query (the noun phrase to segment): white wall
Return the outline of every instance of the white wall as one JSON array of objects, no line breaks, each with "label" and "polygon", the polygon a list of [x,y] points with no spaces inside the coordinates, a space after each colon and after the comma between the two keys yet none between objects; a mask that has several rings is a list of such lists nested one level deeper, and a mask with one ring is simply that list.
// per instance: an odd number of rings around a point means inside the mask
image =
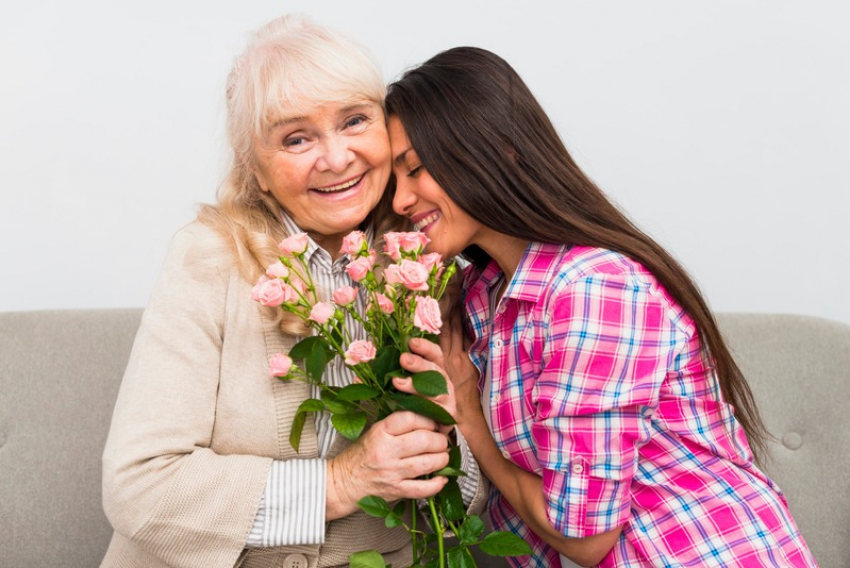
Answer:
[{"label": "white wall", "polygon": [[427,2],[288,2],[211,0],[123,2],[87,0],[3,0],[0,15],[0,310],[142,306],[146,303],[172,232],[193,217],[196,203],[213,200],[223,163],[222,85],[233,56],[241,49],[245,33],[281,12],[303,11],[356,37],[372,49],[390,78],[441,49],[463,44],[492,48],[516,67],[546,107],[579,162],[634,219],[670,249],[691,270],[715,310],[802,313],[850,322],[850,222],[850,175],[846,164],[850,149],[850,9],[844,1],[678,1],[541,2],[434,0]]}]

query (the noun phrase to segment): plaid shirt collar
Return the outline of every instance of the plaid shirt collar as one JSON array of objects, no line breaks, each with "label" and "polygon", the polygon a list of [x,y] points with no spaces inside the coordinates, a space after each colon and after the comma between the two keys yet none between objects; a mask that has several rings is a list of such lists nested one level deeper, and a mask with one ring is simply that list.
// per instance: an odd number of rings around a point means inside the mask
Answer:
[{"label": "plaid shirt collar", "polygon": [[[543,296],[555,272],[559,267],[565,251],[569,249],[570,245],[531,241],[520,261],[513,278],[505,292],[503,297],[532,302],[538,302]],[[498,284],[504,273],[494,259],[491,261],[468,292],[468,298],[489,298],[491,289]]]}]

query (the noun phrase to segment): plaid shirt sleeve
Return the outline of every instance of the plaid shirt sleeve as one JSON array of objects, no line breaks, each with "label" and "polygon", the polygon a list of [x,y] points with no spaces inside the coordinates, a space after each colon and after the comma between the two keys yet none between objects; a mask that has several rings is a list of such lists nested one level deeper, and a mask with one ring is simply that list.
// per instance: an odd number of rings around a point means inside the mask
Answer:
[{"label": "plaid shirt sleeve", "polygon": [[541,353],[541,369],[532,393],[536,414],[531,432],[542,474],[548,517],[553,527],[568,537],[583,537],[611,530],[627,521],[630,514],[629,486],[636,467],[638,448],[648,440],[652,409],[657,406],[660,387],[677,347],[677,335],[668,312],[670,306],[662,294],[648,282],[633,275],[590,274],[566,284],[551,293],[537,345],[530,345],[531,353]]}]

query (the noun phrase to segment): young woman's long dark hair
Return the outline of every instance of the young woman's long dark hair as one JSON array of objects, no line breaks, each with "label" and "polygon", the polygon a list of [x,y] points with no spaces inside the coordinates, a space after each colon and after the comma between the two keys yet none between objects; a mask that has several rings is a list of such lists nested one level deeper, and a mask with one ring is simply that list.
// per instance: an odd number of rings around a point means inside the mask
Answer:
[{"label": "young woman's long dark hair", "polygon": [[[388,114],[398,116],[422,163],[432,177],[461,208],[478,221],[505,234],[529,240],[598,247],[617,251],[643,264],[694,320],[699,333],[715,364],[723,396],[731,404],[757,458],[766,454],[767,434],[750,389],[724,341],[715,320],[699,290],[682,266],[651,238],[635,226],[576,165],[541,106],[513,68],[499,56],[480,48],[460,47],[441,52],[391,85],[386,101]],[[474,245],[463,252],[477,266],[487,265],[491,257]]]}]

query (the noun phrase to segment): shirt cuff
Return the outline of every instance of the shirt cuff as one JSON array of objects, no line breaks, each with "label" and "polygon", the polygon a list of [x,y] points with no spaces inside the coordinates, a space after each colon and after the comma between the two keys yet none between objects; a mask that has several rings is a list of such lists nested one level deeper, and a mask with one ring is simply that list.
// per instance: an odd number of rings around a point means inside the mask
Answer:
[{"label": "shirt cuff", "polygon": [[323,544],[325,537],[325,522],[327,462],[321,459],[274,461],[268,475],[266,486],[252,529],[246,543],[247,548],[313,544]]}]

